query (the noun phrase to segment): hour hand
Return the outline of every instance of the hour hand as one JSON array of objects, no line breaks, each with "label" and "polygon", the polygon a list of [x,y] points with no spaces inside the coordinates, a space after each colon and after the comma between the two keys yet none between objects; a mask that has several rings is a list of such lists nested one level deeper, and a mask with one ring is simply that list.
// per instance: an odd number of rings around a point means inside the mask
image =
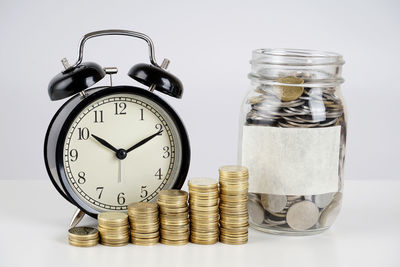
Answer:
[{"label": "hour hand", "polygon": [[115,152],[118,152],[118,149],[117,149],[109,143],[103,139],[93,134],[90,135],[94,138],[101,144]]}]

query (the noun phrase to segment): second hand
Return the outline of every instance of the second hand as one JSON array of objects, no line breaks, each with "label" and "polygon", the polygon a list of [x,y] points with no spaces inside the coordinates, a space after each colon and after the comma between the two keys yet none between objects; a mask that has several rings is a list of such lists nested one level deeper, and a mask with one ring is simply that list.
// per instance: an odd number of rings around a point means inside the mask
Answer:
[{"label": "second hand", "polygon": [[122,181],[122,160],[119,160],[119,172],[118,183],[121,183]]}]

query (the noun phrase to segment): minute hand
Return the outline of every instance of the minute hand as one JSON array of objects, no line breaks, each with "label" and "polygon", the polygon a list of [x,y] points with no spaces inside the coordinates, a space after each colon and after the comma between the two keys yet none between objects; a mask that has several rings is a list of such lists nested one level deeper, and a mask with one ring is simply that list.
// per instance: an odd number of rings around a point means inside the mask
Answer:
[{"label": "minute hand", "polygon": [[133,150],[137,148],[146,143],[164,131],[162,130],[142,140],[136,144],[131,147],[127,150],[125,151],[128,153]]}]

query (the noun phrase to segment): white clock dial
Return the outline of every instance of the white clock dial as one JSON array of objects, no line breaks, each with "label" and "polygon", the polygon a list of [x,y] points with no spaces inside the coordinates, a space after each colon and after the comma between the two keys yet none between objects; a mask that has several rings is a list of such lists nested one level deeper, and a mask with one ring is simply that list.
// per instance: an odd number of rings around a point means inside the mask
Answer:
[{"label": "white clock dial", "polygon": [[[131,94],[114,94],[99,99],[84,108],[70,126],[64,145],[64,167],[67,180],[76,195],[83,201],[95,210],[126,210],[129,203],[141,201],[151,201],[165,186],[169,186],[174,183],[181,164],[181,145],[178,130],[172,119],[164,109],[156,103],[146,98]],[[113,149],[120,150],[120,160]]]}]

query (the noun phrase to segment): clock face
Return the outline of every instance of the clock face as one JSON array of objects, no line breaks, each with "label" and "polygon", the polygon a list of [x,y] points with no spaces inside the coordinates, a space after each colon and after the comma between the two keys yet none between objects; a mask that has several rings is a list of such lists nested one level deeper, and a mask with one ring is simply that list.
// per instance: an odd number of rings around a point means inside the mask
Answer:
[{"label": "clock face", "polygon": [[179,130],[167,111],[161,106],[152,100],[139,95],[125,93],[109,95],[96,100],[84,108],[73,121],[67,133],[63,148],[63,163],[66,179],[74,194],[83,202],[96,211],[126,210],[129,203],[154,200],[158,193],[164,188],[171,188],[177,178],[182,162],[182,148]]}]

